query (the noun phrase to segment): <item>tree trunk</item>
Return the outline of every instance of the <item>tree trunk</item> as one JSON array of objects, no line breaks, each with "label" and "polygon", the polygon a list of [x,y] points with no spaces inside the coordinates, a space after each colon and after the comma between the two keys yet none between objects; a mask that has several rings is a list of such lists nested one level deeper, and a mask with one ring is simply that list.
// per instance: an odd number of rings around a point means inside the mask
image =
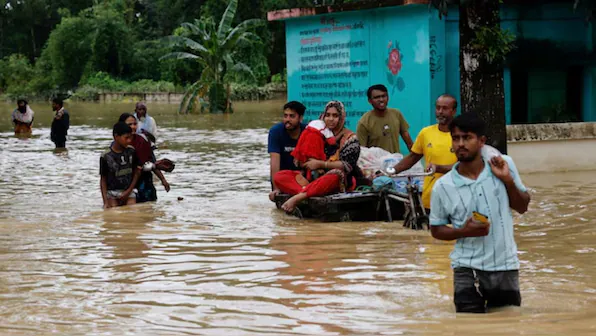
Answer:
[{"label": "tree trunk", "polygon": [[489,1],[472,1],[467,5],[459,7],[460,67],[460,77],[461,109],[462,113],[475,112],[487,123],[487,143],[505,154],[507,153],[507,142],[503,74],[503,64],[498,60],[493,64],[489,63],[484,56],[484,52],[473,48],[472,43],[476,36],[475,31],[480,27],[500,27],[499,0],[491,0]]},{"label": "tree trunk", "polygon": [[30,29],[31,38],[32,44],[32,51],[33,51],[31,59],[32,61],[37,57],[37,53],[35,37],[34,27],[32,26]]},{"label": "tree trunk", "polygon": [[1,60],[4,56],[4,17],[3,9],[0,9],[0,18],[0,58]]}]

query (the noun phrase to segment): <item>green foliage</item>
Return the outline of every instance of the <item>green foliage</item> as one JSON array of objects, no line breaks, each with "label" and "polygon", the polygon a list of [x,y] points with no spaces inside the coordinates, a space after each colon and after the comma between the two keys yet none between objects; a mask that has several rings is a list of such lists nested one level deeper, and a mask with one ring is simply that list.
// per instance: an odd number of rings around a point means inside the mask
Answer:
[{"label": "green foliage", "polygon": [[41,57],[37,61],[35,64],[35,74],[30,84],[32,92],[46,100],[50,97],[55,95],[59,91],[56,83],[56,78],[52,75],[53,71],[50,57],[48,56],[49,52],[50,52],[48,48],[45,48],[42,53]]},{"label": "green foliage", "polygon": [[264,100],[271,99],[273,95],[273,91],[271,86],[261,86],[242,84],[231,84],[231,100]]},{"label": "green foliage", "polygon": [[125,21],[125,17],[120,13],[110,8],[99,8],[95,7],[91,18],[93,31],[90,37],[91,47],[91,55],[88,66],[93,71],[103,71],[116,76],[124,75],[125,65],[130,63],[131,54],[130,49],[132,42],[130,38],[131,32]]},{"label": "green foliage", "polygon": [[87,74],[102,71],[115,76],[126,75],[132,54],[130,48],[132,41],[130,37],[130,30],[126,24],[123,15],[105,4],[101,4],[90,8],[80,13],[75,17],[65,17],[50,35],[46,46],[47,52],[42,53],[42,58],[47,57],[47,61],[51,68],[51,72],[57,85],[63,88],[71,88],[77,85]]},{"label": "green foliage", "polygon": [[130,83],[125,92],[140,93],[165,92],[178,92],[182,90],[182,87],[177,87],[174,83],[165,81],[155,81],[147,79],[144,79]]},{"label": "green foliage", "polygon": [[68,11],[76,15],[81,10],[89,7],[93,5],[94,0],[27,0],[13,1],[0,1],[0,58],[15,53],[19,53],[25,55],[28,59],[32,61],[39,57],[50,33],[60,20],[60,8],[68,8]]},{"label": "green foliage", "polygon": [[266,84],[270,76],[270,72],[266,57],[262,52],[263,44],[259,42],[255,42],[255,43],[245,46],[240,47],[235,53],[235,58],[243,60],[243,61],[252,72],[235,72],[228,75],[229,82],[262,85]]},{"label": "green foliage", "polygon": [[[476,29],[476,35],[472,44],[475,49],[481,52],[489,63],[500,62],[504,61],[507,54],[511,52],[515,47],[514,43],[515,39],[515,35],[508,31],[500,29],[500,27],[491,27],[481,26]],[[502,4],[502,0],[431,0],[429,3],[429,8],[435,7],[439,14],[439,19],[448,14],[448,10],[450,5],[468,6],[475,2],[487,3],[490,1],[497,1]]]},{"label": "green foliage", "polygon": [[197,98],[209,99],[209,112],[214,113],[229,112],[230,102],[229,85],[233,79],[237,79],[246,74],[255,79],[254,74],[248,65],[237,60],[239,51],[244,47],[259,42],[259,37],[250,31],[264,24],[263,20],[254,19],[246,20],[233,27],[232,23],[236,14],[238,0],[230,0],[217,25],[212,17],[203,18],[192,23],[187,22],[182,24],[181,29],[166,39],[172,46],[185,51],[170,52],[161,59],[192,60],[201,65],[202,69],[201,77],[187,90],[178,111],[189,113],[197,108]]},{"label": "green foliage", "polygon": [[0,60],[0,87],[22,86],[27,85],[28,81],[30,81],[34,72],[33,67],[29,61],[24,55],[18,54],[13,54]]},{"label": "green foliage", "polygon": [[505,60],[506,56],[515,48],[514,42],[516,36],[507,30],[504,30],[499,27],[478,27],[475,33],[476,35],[472,43],[473,48],[482,52],[483,55],[489,63],[501,62]]},{"label": "green foliage", "polygon": [[98,72],[91,75],[81,81],[79,85],[93,87],[99,90],[107,92],[122,92],[128,86],[127,82],[115,79],[111,77],[108,73],[104,72]]},{"label": "green foliage", "polygon": [[82,85],[84,86],[78,88],[71,97],[71,99],[81,101],[97,101],[99,97],[99,94],[103,92],[104,91],[100,89],[89,85]]},{"label": "green foliage", "polygon": [[232,100],[266,100],[275,98],[276,94],[280,92],[285,92],[286,88],[285,83],[268,83],[268,84],[261,86],[252,85],[248,84],[232,84],[231,87],[231,92],[230,92]]},{"label": "green foliage", "polygon": [[89,76],[80,83],[80,87],[77,92],[81,90],[86,91],[92,91],[91,88],[98,93],[109,92],[145,93],[160,92],[174,92],[182,90],[173,83],[165,81],[156,81],[148,79],[143,79],[130,83],[126,81],[113,78],[108,74],[104,72],[98,72],[90,76]]},{"label": "green foliage", "polygon": [[271,79],[271,83],[286,85],[287,85],[287,70],[285,67],[282,73],[280,73],[272,75]]},{"label": "green foliage", "polygon": [[48,50],[42,54],[42,58],[47,57],[47,61],[51,67],[51,73],[47,74],[53,77],[57,84],[64,87],[74,87],[79,81],[86,68],[91,55],[91,34],[93,30],[93,23],[87,17],[72,17],[63,19],[62,21],[50,35],[46,49]]},{"label": "green foliage", "polygon": [[[261,87],[268,82],[271,73],[281,73],[285,67],[285,30],[283,22],[263,22],[268,11],[288,8],[307,7],[323,4],[323,0],[250,0],[234,1],[235,11],[229,10],[228,1],[213,0],[22,0],[10,2],[10,7],[0,3],[0,92],[43,99],[76,89],[75,96],[81,99],[96,99],[97,93],[107,90],[163,91],[167,87],[179,90],[205,78],[219,74],[227,96],[229,83],[239,83],[244,87]],[[180,62],[175,59],[159,60],[172,49],[163,44],[162,38],[168,34],[197,39],[189,25],[180,26],[184,22],[197,23],[194,19],[199,17],[203,23],[211,22],[213,31],[219,39],[234,32],[234,38],[217,53],[219,59],[228,54],[220,65],[209,68],[200,61]],[[20,53],[20,62],[28,60],[27,74],[19,77],[29,79],[24,83],[14,84],[15,80],[6,81],[7,56]],[[194,87],[202,87],[201,96],[208,97],[208,86],[203,83]],[[350,0],[334,0],[324,4],[335,4],[350,2]],[[272,78],[280,83],[286,81],[281,74]],[[187,46],[178,51],[198,53]],[[240,29],[246,34],[240,39]],[[247,20],[257,24],[246,25]],[[86,83],[96,81],[97,86]],[[211,45],[209,51],[216,50]]]},{"label": "green foliage", "polygon": [[0,87],[6,88],[6,94],[10,97],[14,98],[27,96],[31,92],[29,84],[34,74],[34,68],[26,57],[20,54],[14,54],[1,60],[0,61]]},{"label": "green foliage", "polygon": [[132,57],[130,67],[130,75],[124,76],[128,81],[133,81],[143,79],[162,80],[175,83],[179,85],[185,85],[194,82],[201,74],[202,68],[198,63],[192,62],[178,62],[174,60],[168,60],[160,61],[160,58],[165,54],[171,50],[165,46],[161,40],[148,40],[146,41],[138,41],[132,45]]}]

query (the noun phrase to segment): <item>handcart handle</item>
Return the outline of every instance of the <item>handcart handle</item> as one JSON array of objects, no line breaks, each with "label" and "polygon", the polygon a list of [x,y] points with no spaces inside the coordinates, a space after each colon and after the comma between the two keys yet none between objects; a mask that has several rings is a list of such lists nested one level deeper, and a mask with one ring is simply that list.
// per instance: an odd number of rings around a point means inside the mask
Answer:
[{"label": "handcart handle", "polygon": [[422,177],[429,176],[435,173],[435,171],[431,169],[429,171],[420,173],[406,173],[408,174],[403,173],[395,174],[396,173],[391,173],[392,168],[391,166],[388,170],[390,171],[380,171],[385,175],[391,177]]}]

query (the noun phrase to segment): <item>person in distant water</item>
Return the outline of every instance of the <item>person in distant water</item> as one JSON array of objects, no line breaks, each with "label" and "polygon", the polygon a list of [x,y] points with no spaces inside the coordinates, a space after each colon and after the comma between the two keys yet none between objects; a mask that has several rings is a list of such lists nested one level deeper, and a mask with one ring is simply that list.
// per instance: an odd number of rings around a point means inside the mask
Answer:
[{"label": "person in distant water", "polygon": [[104,206],[104,208],[108,208],[118,206],[135,204],[137,191],[135,187],[138,181],[142,167],[141,167],[136,155],[134,149],[131,145],[133,137],[132,129],[125,122],[117,122],[113,128],[113,136],[114,140],[109,151],[103,154],[100,158],[100,185]]},{"label": "person in distant water", "polygon": [[370,87],[367,91],[368,101],[372,105],[373,109],[362,116],[357,125],[357,135],[361,145],[364,147],[379,147],[391,153],[400,153],[399,138],[400,134],[407,146],[409,151],[413,144],[412,139],[409,133],[409,125],[400,110],[387,107],[389,98],[387,88],[383,85],[378,84]]},{"label": "person in distant water", "polygon": [[137,128],[137,120],[131,113],[124,113],[119,117],[119,122],[125,122],[132,130],[133,136],[131,144],[134,149],[138,161],[141,166],[148,162],[153,163],[152,169],[147,171],[143,168],[138,182],[136,186],[138,191],[136,201],[140,203],[157,200],[157,194],[156,189],[153,183],[153,172],[159,178],[167,193],[170,191],[170,186],[162,172],[155,167],[156,160],[150,143],[143,134],[136,134]]},{"label": "person in distant water", "polygon": [[302,121],[306,108],[302,103],[295,101],[290,101],[283,106],[283,121],[275,125],[269,130],[268,141],[268,151],[270,155],[270,178],[272,186],[272,190],[269,196],[270,200],[274,201],[275,195],[280,192],[275,183],[273,177],[276,173],[282,170],[301,170],[294,163],[294,159],[291,154],[295,148],[302,132],[306,126]]},{"label": "person in distant water", "polygon": [[29,106],[27,101],[23,99],[19,99],[17,102],[17,108],[13,111],[12,116],[12,121],[14,124],[14,130],[15,134],[28,134],[32,133],[32,125],[34,118],[34,112]]},{"label": "person in distant water", "polygon": [[145,135],[149,141],[155,144],[157,135],[157,128],[156,123],[154,118],[148,115],[147,110],[146,104],[142,102],[138,102],[135,107],[135,113],[134,115],[138,122],[138,127],[136,133]]},{"label": "person in distant water", "polygon": [[451,135],[449,131],[449,125],[455,116],[457,109],[457,102],[455,98],[448,94],[442,94],[436,101],[435,106],[436,124],[423,128],[418,135],[415,142],[412,147],[410,153],[394,167],[397,174],[411,168],[423,157],[425,158],[427,170],[435,171],[433,175],[425,177],[422,194],[422,202],[428,213],[430,209],[431,191],[434,184],[441,176],[450,171],[452,166],[458,161],[453,151],[452,144]]},{"label": "person in distant water", "polygon": [[527,211],[530,200],[530,196],[520,177],[513,160],[507,155],[482,156],[481,151],[486,141],[486,126],[483,120],[473,113],[464,113],[453,120],[449,127],[452,139],[452,145],[458,160],[451,170],[436,182],[432,191],[430,220],[432,237],[441,240],[457,240],[451,255],[451,265],[454,271],[454,301],[457,312],[476,313],[484,313],[490,308],[522,305],[519,284],[519,262],[513,227],[512,208],[522,215]]},{"label": "person in distant water", "polygon": [[52,101],[52,109],[56,112],[51,125],[51,139],[55,144],[56,148],[66,148],[66,138],[70,124],[69,114],[64,108],[62,99],[58,98],[54,98]]}]

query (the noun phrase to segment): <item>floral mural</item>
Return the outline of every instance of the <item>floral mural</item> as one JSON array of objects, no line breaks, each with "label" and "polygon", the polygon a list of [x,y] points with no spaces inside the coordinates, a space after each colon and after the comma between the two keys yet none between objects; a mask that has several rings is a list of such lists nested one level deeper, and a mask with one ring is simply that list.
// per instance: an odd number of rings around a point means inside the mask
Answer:
[{"label": "floral mural", "polygon": [[386,62],[388,69],[387,74],[387,78],[388,82],[392,88],[392,93],[395,93],[395,89],[402,92],[405,88],[405,82],[403,78],[398,74],[402,71],[403,54],[400,49],[398,43],[390,41],[387,48],[388,52]]}]

